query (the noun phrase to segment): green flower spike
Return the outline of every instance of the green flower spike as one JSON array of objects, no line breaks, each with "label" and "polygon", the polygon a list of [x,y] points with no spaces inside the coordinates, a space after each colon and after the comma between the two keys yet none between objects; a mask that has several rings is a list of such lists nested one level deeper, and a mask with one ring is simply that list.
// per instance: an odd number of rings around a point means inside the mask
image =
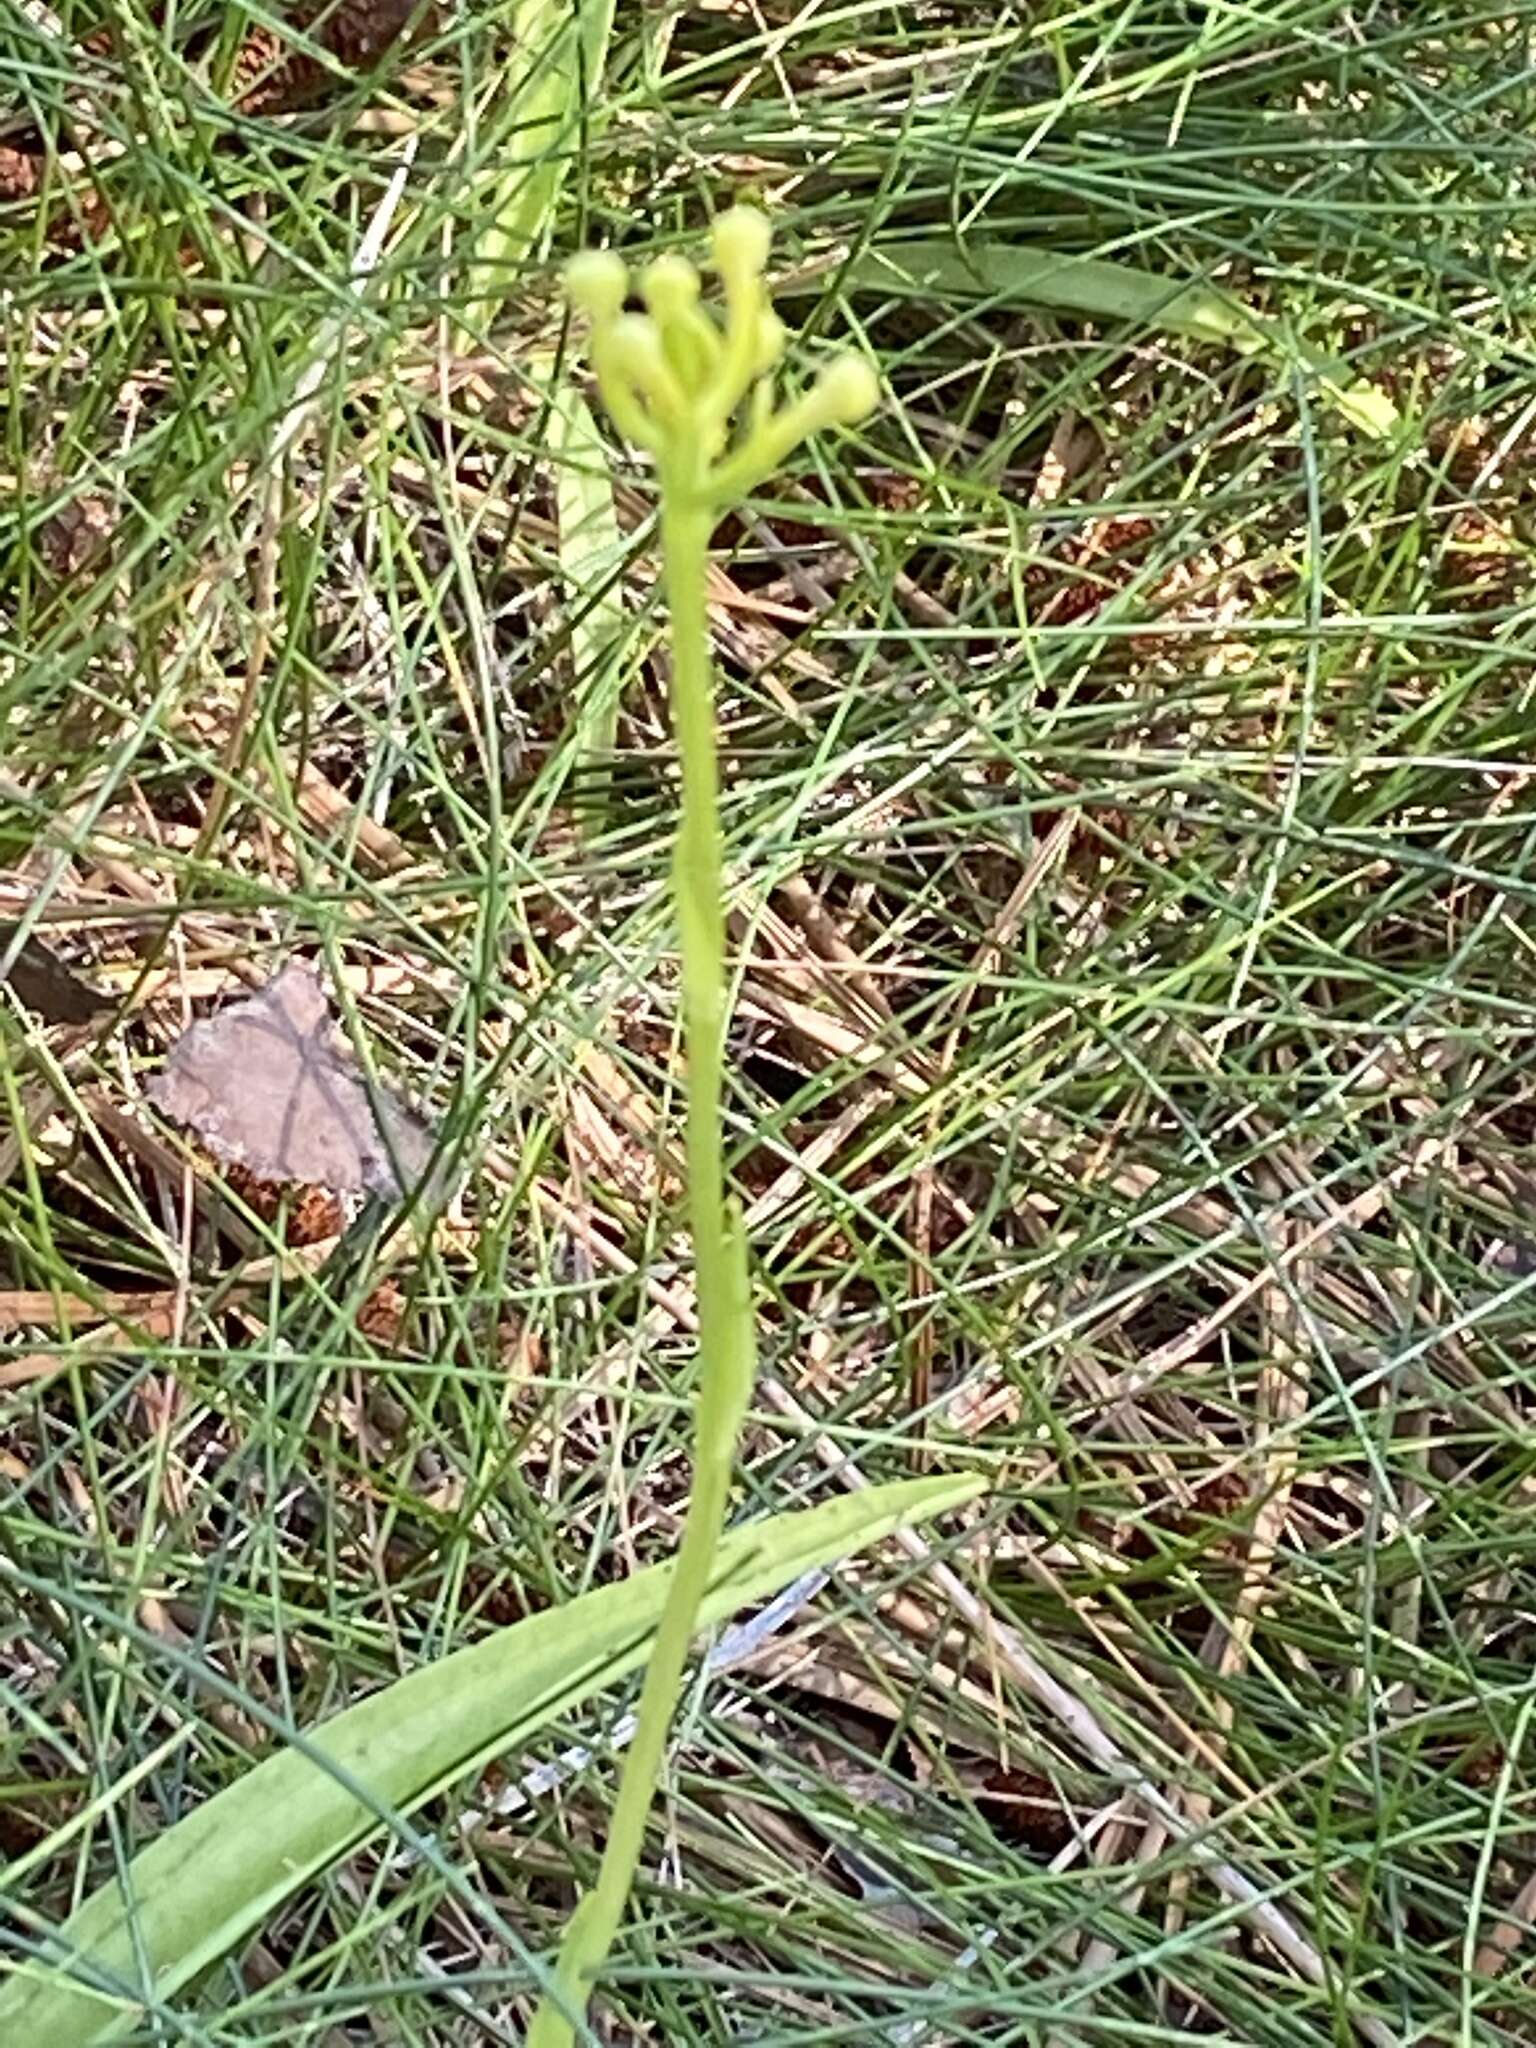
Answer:
[{"label": "green flower spike", "polygon": [[[740,206],[716,221],[712,244],[725,298],[724,328],[700,305],[700,279],[686,259],[665,255],[649,265],[638,280],[647,313],[625,314],[628,275],[619,257],[590,251],[574,259],[567,269],[567,295],[591,323],[590,353],[603,399],[619,430],[662,464],[664,486],[684,484],[716,507],[741,497],[772,473],[800,443],[825,426],[854,424],[872,411],[878,400],[878,381],[866,359],[846,354],[824,370],[807,391],[776,410],[770,376],[785,352],[786,330],[772,310],[764,277],[769,248],[768,223],[756,211]],[[746,426],[734,447],[727,447],[733,420],[748,399]]]},{"label": "green flower spike", "polygon": [[788,337],[770,305],[764,278],[770,232],[761,214],[737,207],[714,224],[713,246],[724,297],[723,323],[701,304],[700,278],[691,264],[673,255],[654,260],[639,279],[645,314],[625,312],[629,277],[617,256],[592,251],[575,258],[567,272],[568,297],[590,322],[590,354],[603,400],[619,431],[656,458],[661,487],[661,536],[671,651],[670,691],[683,788],[673,872],[680,941],[689,1215],[697,1288],[698,1365],[690,1500],[595,1883],[568,1924],[552,1981],[527,2035],[527,2048],[568,2048],[619,1927],[636,1869],[690,1643],[726,1516],[738,1437],[755,1378],[755,1339],[745,1229],[726,1182],[722,1114],[728,971],[725,949],[725,889],[706,596],[709,539],[721,510],[770,475],[798,445],[824,426],[854,423],[874,409],[879,391],[872,367],[854,355],[835,360],[802,394],[776,406],[772,378]]}]

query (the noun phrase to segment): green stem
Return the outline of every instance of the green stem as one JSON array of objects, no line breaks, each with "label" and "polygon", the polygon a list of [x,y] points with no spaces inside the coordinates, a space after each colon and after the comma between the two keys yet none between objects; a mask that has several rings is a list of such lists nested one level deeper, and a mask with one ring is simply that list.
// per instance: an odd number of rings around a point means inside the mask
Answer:
[{"label": "green stem", "polygon": [[712,515],[702,449],[670,450],[662,465],[662,535],[672,657],[672,714],[682,767],[682,802],[673,871],[680,935],[689,1213],[696,1269],[699,1356],[693,1491],[642,1689],[634,1735],[624,1764],[596,1884],[571,1918],[555,1968],[555,1990],[542,1999],[527,2037],[527,2048],[570,2048],[591,1984],[613,1945],[633,1881],[692,1637],[727,1510],[737,1436],[751,1390],[755,1351],[743,1225],[726,1194],[722,1116],[726,991],[723,852],[706,608],[707,551]]}]

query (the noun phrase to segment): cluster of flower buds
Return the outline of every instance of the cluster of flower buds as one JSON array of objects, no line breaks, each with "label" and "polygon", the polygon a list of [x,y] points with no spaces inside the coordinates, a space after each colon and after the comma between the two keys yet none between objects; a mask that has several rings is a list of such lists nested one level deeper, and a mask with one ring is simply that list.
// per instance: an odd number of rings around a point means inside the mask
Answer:
[{"label": "cluster of flower buds", "polygon": [[770,230],[762,214],[741,206],[723,214],[713,225],[713,258],[723,286],[723,324],[701,304],[699,272],[681,256],[661,256],[645,268],[638,281],[645,314],[624,311],[630,281],[624,263],[613,253],[588,251],[567,267],[567,295],[591,323],[590,355],[604,401],[618,429],[669,468],[672,479],[717,502],[738,497],[775,470],[795,447],[824,426],[856,423],[873,409],[879,396],[875,372],[864,358],[849,353],[830,363],[804,392],[776,406],[772,374],[785,352],[786,329],[771,308],[765,276]]}]

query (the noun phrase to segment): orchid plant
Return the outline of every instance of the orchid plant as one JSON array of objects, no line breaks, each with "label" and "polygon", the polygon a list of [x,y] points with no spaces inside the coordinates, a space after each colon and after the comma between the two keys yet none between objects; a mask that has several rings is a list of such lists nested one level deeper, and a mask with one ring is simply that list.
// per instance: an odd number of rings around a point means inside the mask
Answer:
[{"label": "orchid plant", "polygon": [[577,1907],[528,2038],[530,2048],[566,2048],[617,1933],[635,1873],[690,1643],[723,1529],[738,1439],[754,1380],[755,1342],[744,1222],[726,1187],[722,1111],[727,1013],[724,862],[706,591],[709,540],[721,513],[773,473],[794,449],[822,428],[859,422],[878,402],[875,371],[857,354],[834,359],[800,395],[781,401],[774,381],[788,338],[767,291],[769,228],[761,213],[738,206],[713,225],[713,254],[725,301],[722,321],[702,303],[699,272],[680,256],[661,256],[638,279],[644,314],[625,311],[631,283],[624,263],[612,253],[586,252],[568,266],[568,298],[590,324],[589,352],[601,398],[618,430],[654,459],[660,487],[660,521],[671,658],[671,710],[681,766],[681,805],[672,878],[680,939],[688,1204],[696,1276],[699,1360],[691,1495],[595,1885]]}]

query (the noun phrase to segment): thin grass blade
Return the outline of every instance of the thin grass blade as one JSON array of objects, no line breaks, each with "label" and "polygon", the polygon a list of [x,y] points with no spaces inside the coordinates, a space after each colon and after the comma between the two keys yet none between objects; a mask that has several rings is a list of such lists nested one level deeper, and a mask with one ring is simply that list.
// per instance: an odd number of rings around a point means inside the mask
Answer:
[{"label": "thin grass blade", "polygon": [[1251,312],[1236,297],[1210,284],[1173,281],[1136,268],[1100,259],[991,242],[967,242],[963,247],[938,239],[913,239],[879,246],[857,256],[842,279],[848,289],[897,291],[930,301],[979,296],[1035,304],[1102,319],[1131,322],[1190,339],[1222,343],[1240,352],[1299,367],[1340,414],[1372,438],[1388,438],[1401,426],[1401,413],[1385,393],[1344,366],[1294,344],[1278,325]]}]

